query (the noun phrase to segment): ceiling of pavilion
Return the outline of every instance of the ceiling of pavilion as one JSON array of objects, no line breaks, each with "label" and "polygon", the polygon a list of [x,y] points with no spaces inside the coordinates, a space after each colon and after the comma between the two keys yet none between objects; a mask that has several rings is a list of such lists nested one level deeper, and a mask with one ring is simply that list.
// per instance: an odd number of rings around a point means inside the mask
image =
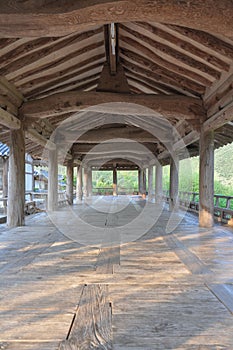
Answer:
[{"label": "ceiling of pavilion", "polygon": [[[128,22],[117,25],[117,44],[118,60],[124,72],[130,93],[135,95],[144,94],[186,96],[201,99],[208,95],[208,91],[220,81],[223,76],[227,77],[231,75],[233,60],[233,41],[222,36],[175,25],[151,22]],[[96,91],[99,85],[104,63],[109,60],[109,55],[106,34],[106,25],[98,25],[61,37],[8,38],[4,37],[0,38],[0,76],[4,77],[22,93],[26,101],[36,100],[59,93],[71,91]],[[41,135],[48,138],[59,125],[73,114],[72,112],[60,112],[42,119],[32,119],[30,127],[35,129]],[[181,137],[199,131],[200,121],[180,119],[175,117],[169,119],[169,123],[175,128]],[[233,124],[229,123],[215,131],[215,146],[219,147],[233,141]],[[27,137],[26,142],[26,150],[36,158],[42,157],[43,147]],[[121,135],[120,126],[110,122],[107,126],[93,124],[93,131],[99,133],[103,129],[112,130]],[[76,157],[80,159],[86,152],[82,152],[82,148],[88,148],[88,142],[75,140]],[[9,129],[0,126],[0,141],[9,144]],[[192,143],[187,146],[191,155],[198,155],[198,141],[195,137]],[[163,154],[166,149],[162,142],[148,142],[157,144],[154,150],[155,155]],[[131,131],[137,127],[121,124],[122,132]],[[3,94],[0,88],[0,104],[2,108],[7,108]],[[229,86],[227,91],[220,91],[219,100],[225,94],[229,94]],[[206,108],[212,102],[207,99]],[[164,163],[168,162],[165,156]]]}]

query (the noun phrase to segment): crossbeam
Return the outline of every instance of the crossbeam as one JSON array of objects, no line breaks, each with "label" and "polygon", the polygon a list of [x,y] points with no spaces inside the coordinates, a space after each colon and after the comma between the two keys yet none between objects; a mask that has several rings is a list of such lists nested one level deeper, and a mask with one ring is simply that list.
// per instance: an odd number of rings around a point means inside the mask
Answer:
[{"label": "crossbeam", "polygon": [[[140,105],[151,110],[145,110],[144,113],[153,115],[153,112],[168,119],[172,118],[185,119],[192,119],[205,117],[206,113],[201,100],[199,99],[185,96],[171,95],[158,96],[145,94],[135,95],[119,93],[91,92],[83,92],[79,91],[78,93],[73,91],[55,94],[41,99],[25,102],[21,108],[21,111],[25,117],[45,118],[56,115],[83,110],[89,107],[110,103],[124,103]],[[122,114],[130,114],[125,105],[122,111],[122,107],[121,109]],[[111,106],[117,109],[116,105]],[[144,114],[140,110],[138,113]]]},{"label": "crossbeam", "polygon": [[16,37],[63,36],[95,24],[103,25],[111,22],[150,21],[175,24],[181,26],[199,29],[203,31],[216,33],[232,38],[232,28],[233,8],[230,0],[196,0],[195,2],[189,1],[178,1],[168,0],[164,7],[164,0],[153,1],[153,3],[147,0],[110,1],[106,0],[92,0],[78,1],[68,0],[64,7],[64,1],[60,0],[56,0],[56,7],[52,1],[43,1],[43,6],[35,0],[29,2],[21,2],[1,0],[0,27],[1,37]]}]

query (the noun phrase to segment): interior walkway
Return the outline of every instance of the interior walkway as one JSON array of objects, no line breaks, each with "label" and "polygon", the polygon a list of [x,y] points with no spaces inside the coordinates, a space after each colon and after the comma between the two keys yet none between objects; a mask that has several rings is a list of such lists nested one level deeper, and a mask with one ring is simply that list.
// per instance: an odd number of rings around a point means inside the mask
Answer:
[{"label": "interior walkway", "polygon": [[[170,227],[174,228],[173,233],[165,232],[171,214],[167,208],[162,209],[158,204],[148,204],[137,197],[120,197],[91,198],[86,204],[78,204],[73,207],[60,209],[58,215],[49,215],[42,213],[27,218],[27,226],[9,230],[2,226],[0,233],[0,284],[1,288],[0,305],[0,349],[15,350],[50,350],[61,349],[79,349],[69,345],[69,339],[81,334],[80,345],[85,342],[82,334],[84,330],[87,337],[92,337],[90,329],[94,332],[90,349],[98,343],[103,345],[97,349],[131,350],[208,349],[233,349],[233,230],[218,225],[211,229],[199,229],[196,216],[188,213],[182,220],[182,212],[175,214],[170,221]],[[149,221],[152,212],[157,219]],[[96,310],[102,313],[100,318]],[[97,289],[100,295],[95,295]],[[121,240],[118,232],[122,233]]]}]

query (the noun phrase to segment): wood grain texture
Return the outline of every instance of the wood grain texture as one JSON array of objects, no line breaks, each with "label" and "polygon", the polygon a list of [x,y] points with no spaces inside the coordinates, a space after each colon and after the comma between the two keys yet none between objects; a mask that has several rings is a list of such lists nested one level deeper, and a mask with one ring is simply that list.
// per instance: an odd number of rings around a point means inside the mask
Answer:
[{"label": "wood grain texture", "polygon": [[198,99],[182,96],[165,96],[159,97],[147,95],[134,96],[129,94],[88,92],[79,92],[79,95],[75,92],[68,92],[66,93],[56,94],[50,97],[38,100],[26,102],[21,109],[21,111],[25,117],[39,117],[41,118],[66,112],[74,112],[85,108],[103,103],[118,102],[125,102],[138,104],[149,108],[169,118],[170,117],[186,118],[198,116],[199,117],[205,115],[205,111],[202,105],[202,101]]},{"label": "wood grain texture", "polygon": [[[182,53],[175,49],[165,44],[164,45],[164,41],[161,42],[161,40],[154,38],[153,39],[149,36],[142,34],[143,30],[141,32],[139,27],[139,32],[135,30],[130,27],[123,25],[121,25],[121,29],[122,28],[128,33],[129,33],[135,37],[135,39],[140,39],[140,41],[149,44],[154,50],[159,52],[160,51],[164,54],[165,54],[171,57],[170,59],[175,58],[181,65],[184,64],[189,67],[198,70],[216,78],[220,78],[220,73],[216,70],[188,56],[184,53]],[[135,46],[137,49],[137,44],[135,41]],[[228,66],[227,70],[230,67]]]},{"label": "wood grain texture", "polygon": [[85,285],[81,297],[78,308],[68,339],[62,342],[59,347],[59,350],[70,350],[75,349],[80,350],[101,349],[112,350],[112,322],[111,307],[108,301],[108,287],[105,285],[97,285]]},{"label": "wood grain texture", "polygon": [[66,3],[65,12],[62,6],[63,2],[57,2],[55,6],[48,3],[43,3],[43,7],[39,6],[35,1],[31,1],[29,6],[19,4],[15,1],[8,2],[2,1],[1,5],[2,9],[0,19],[2,36],[22,36],[58,36],[73,32],[88,25],[95,23],[103,24],[111,22],[131,21],[135,20],[142,21],[154,21],[172,24],[194,28],[208,32],[218,33],[232,38],[232,26],[231,19],[233,16],[231,2],[228,0],[223,0],[220,4],[217,0],[198,1],[194,4],[190,3],[178,3],[170,0],[164,8],[164,2],[161,0],[151,4],[146,1],[122,1],[110,2],[106,0],[99,0],[74,3],[71,0]]},{"label": "wood grain texture", "polygon": [[17,130],[11,130],[10,135],[11,144],[9,160],[9,177],[8,198],[7,221],[7,226],[12,227],[20,226],[24,225],[24,216],[25,194],[25,143],[24,130],[21,124],[21,128]]}]

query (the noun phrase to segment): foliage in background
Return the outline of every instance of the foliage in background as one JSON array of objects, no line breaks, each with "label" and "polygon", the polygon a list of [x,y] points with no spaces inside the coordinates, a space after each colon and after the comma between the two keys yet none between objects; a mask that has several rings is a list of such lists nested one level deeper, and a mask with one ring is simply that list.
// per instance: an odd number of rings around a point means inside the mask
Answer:
[{"label": "foliage in background", "polygon": [[[214,188],[215,194],[229,195],[233,195],[233,144],[229,144],[216,150],[215,153],[215,163],[214,184]],[[180,191],[199,192],[199,157],[194,157],[189,159],[181,160],[179,166],[179,187]],[[165,166],[163,169],[163,189],[168,191],[169,187],[169,177],[170,175],[169,166]]]},{"label": "foliage in background", "polygon": [[[233,195],[233,143],[222,147],[215,151],[215,178],[214,185],[216,194],[229,195]],[[179,167],[179,187],[181,191],[199,192],[199,157],[194,157],[189,159],[181,160]],[[134,191],[138,190],[138,171],[118,171],[118,186],[122,188],[132,189]],[[93,171],[93,187],[102,188],[112,188],[112,171]],[[168,190],[169,188],[170,166],[163,166],[163,189]],[[60,167],[58,172],[66,178],[65,167]],[[74,184],[76,184],[76,175],[75,173]],[[155,175],[154,177],[154,188],[155,186]]]}]

